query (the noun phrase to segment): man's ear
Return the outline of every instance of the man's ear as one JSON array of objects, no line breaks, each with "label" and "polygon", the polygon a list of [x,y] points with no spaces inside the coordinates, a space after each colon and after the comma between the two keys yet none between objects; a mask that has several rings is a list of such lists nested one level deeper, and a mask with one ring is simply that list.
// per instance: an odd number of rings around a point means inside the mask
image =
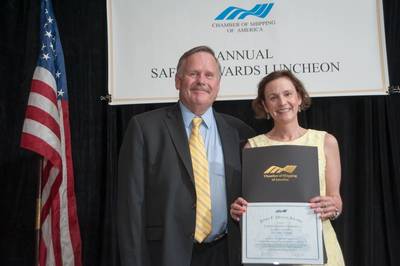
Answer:
[{"label": "man's ear", "polygon": [[179,76],[177,75],[175,75],[175,86],[177,90],[179,90],[181,86],[181,80]]}]

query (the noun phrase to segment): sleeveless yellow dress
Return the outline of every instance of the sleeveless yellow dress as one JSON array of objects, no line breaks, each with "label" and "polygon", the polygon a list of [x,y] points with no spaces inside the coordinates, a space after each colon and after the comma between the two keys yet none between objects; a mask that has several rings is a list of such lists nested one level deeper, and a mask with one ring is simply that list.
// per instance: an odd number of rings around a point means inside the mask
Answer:
[{"label": "sleeveless yellow dress", "polygon": [[[326,133],[325,131],[321,131],[310,129],[308,129],[305,134],[298,138],[294,140],[290,141],[279,141],[273,140],[269,138],[264,134],[257,136],[248,140],[251,147],[258,147],[278,145],[293,145],[316,146],[318,149],[319,183],[320,183],[320,194],[321,196],[325,195],[326,191],[325,172],[325,168],[326,162],[324,150],[324,141]],[[327,255],[327,262],[326,266],[341,266],[345,265],[342,252],[335,233],[330,220],[326,220],[321,224],[323,225],[324,241],[326,251]]]}]

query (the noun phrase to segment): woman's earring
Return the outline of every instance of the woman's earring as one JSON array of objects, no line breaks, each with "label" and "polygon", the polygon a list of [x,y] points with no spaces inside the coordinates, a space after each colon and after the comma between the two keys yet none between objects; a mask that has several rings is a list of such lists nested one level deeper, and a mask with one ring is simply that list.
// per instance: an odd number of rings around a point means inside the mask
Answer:
[{"label": "woman's earring", "polygon": [[301,105],[299,105],[298,110],[299,114],[302,110]]},{"label": "woman's earring", "polygon": [[271,118],[269,113],[267,111],[266,113],[266,119],[269,120]]}]

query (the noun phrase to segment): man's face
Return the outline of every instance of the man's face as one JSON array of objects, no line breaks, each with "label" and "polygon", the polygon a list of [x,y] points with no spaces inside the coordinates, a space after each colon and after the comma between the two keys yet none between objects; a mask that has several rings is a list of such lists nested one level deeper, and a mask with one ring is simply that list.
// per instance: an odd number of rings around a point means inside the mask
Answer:
[{"label": "man's face", "polygon": [[217,63],[212,55],[206,52],[197,52],[186,58],[181,67],[181,71],[175,76],[175,85],[179,93],[179,98],[184,105],[195,114],[201,115],[212,105],[216,98],[220,87],[220,75]]}]

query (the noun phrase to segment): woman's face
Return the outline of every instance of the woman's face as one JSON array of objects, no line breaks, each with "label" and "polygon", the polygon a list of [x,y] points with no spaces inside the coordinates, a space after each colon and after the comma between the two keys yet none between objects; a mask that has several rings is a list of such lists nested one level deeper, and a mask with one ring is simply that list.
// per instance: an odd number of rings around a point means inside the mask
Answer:
[{"label": "woman's face", "polygon": [[301,98],[296,89],[289,78],[281,77],[266,84],[264,91],[264,96],[263,105],[266,112],[269,113],[272,118],[275,122],[289,122],[295,120],[297,121],[297,114],[299,110],[299,107],[302,102]]}]

